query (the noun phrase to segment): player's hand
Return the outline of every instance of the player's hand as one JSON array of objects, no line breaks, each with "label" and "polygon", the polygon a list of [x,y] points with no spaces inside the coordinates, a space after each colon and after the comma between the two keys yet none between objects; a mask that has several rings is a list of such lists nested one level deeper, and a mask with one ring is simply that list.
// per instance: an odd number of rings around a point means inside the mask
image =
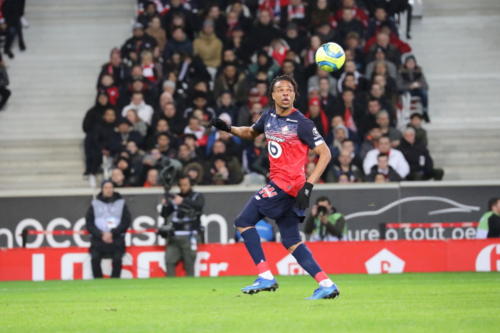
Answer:
[{"label": "player's hand", "polygon": [[231,126],[221,119],[217,118],[215,118],[211,120],[211,125],[220,130],[227,132],[231,132]]},{"label": "player's hand", "polygon": [[304,210],[309,207],[309,203],[311,194],[312,192],[313,184],[306,182],[299,192],[296,198],[296,202],[297,206],[300,210]]}]

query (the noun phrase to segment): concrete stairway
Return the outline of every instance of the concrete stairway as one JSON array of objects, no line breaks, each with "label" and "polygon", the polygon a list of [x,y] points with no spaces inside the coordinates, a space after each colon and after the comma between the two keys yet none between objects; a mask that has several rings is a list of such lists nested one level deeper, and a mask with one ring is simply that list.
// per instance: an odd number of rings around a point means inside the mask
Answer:
[{"label": "concrete stairway", "polygon": [[83,153],[81,147],[83,136],[81,125],[85,112],[93,103],[95,95],[95,84],[100,65],[107,60],[110,49],[114,46],[119,46],[130,34],[131,21],[134,11],[135,0],[64,0],[37,0],[27,2],[26,15],[31,25],[24,33],[28,49],[24,54],[14,48],[15,60],[6,59],[11,82],[10,88],[13,94],[5,110],[0,113],[0,189],[72,187],[87,187],[88,183],[82,179],[83,167]]},{"label": "concrete stairway", "polygon": [[429,133],[430,148],[436,165],[445,168],[445,179],[497,179],[500,174],[500,61],[500,34],[500,0],[424,0],[424,16],[422,20],[414,20],[413,39],[410,41],[418,60],[423,68],[430,86],[430,111],[432,123],[426,126]]}]

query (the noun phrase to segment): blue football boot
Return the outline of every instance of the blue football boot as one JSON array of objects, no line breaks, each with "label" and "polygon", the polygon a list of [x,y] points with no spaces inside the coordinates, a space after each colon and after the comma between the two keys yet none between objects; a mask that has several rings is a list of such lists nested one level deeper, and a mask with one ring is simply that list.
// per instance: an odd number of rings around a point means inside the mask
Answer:
[{"label": "blue football boot", "polygon": [[273,291],[277,290],[279,286],[278,285],[277,281],[274,279],[270,280],[259,277],[258,277],[252,285],[242,288],[241,290],[243,293],[252,295],[261,291]]},{"label": "blue football boot", "polygon": [[311,297],[305,298],[309,300],[324,299],[332,299],[339,296],[340,294],[339,290],[335,284],[334,284],[330,287],[320,287],[316,289]]}]

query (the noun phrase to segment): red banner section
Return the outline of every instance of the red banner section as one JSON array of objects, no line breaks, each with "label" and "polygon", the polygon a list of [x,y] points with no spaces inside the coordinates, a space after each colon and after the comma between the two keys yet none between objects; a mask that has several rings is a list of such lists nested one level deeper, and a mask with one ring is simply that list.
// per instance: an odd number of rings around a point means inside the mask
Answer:
[{"label": "red banner section", "polygon": [[[415,241],[316,242],[308,244],[318,262],[326,272],[331,274],[352,273],[367,273],[371,274],[413,272],[464,271],[500,271],[500,239],[494,240]],[[0,280],[52,280],[91,279],[92,275],[88,248],[73,248],[0,249]],[[197,255],[195,271],[197,276],[215,276],[248,275],[256,274],[256,270],[243,244],[207,244],[199,247]],[[141,247],[128,247],[123,262],[122,278],[137,278],[160,277],[165,275],[164,247]],[[264,243],[264,250],[274,274],[283,275],[306,274],[292,256],[278,243]],[[111,270],[110,260],[103,260],[103,272],[109,274]],[[182,274],[182,266],[177,270]]]}]

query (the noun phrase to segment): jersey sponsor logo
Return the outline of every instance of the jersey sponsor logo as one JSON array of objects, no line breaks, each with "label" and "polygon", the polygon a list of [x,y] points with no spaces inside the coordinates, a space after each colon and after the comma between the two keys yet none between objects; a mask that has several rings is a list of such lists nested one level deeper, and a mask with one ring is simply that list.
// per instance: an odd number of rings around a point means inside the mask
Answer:
[{"label": "jersey sponsor logo", "polygon": [[271,157],[275,158],[275,159],[279,158],[282,154],[282,150],[283,152],[281,145],[277,142],[273,141],[269,141],[268,144],[268,151]]},{"label": "jersey sponsor logo", "polygon": [[268,134],[266,134],[266,138],[272,140],[279,142],[285,142],[285,139],[281,138]]},{"label": "jersey sponsor logo", "polygon": [[275,188],[269,184],[265,186],[259,191],[260,196],[263,198],[270,198],[275,196],[278,194]]}]

